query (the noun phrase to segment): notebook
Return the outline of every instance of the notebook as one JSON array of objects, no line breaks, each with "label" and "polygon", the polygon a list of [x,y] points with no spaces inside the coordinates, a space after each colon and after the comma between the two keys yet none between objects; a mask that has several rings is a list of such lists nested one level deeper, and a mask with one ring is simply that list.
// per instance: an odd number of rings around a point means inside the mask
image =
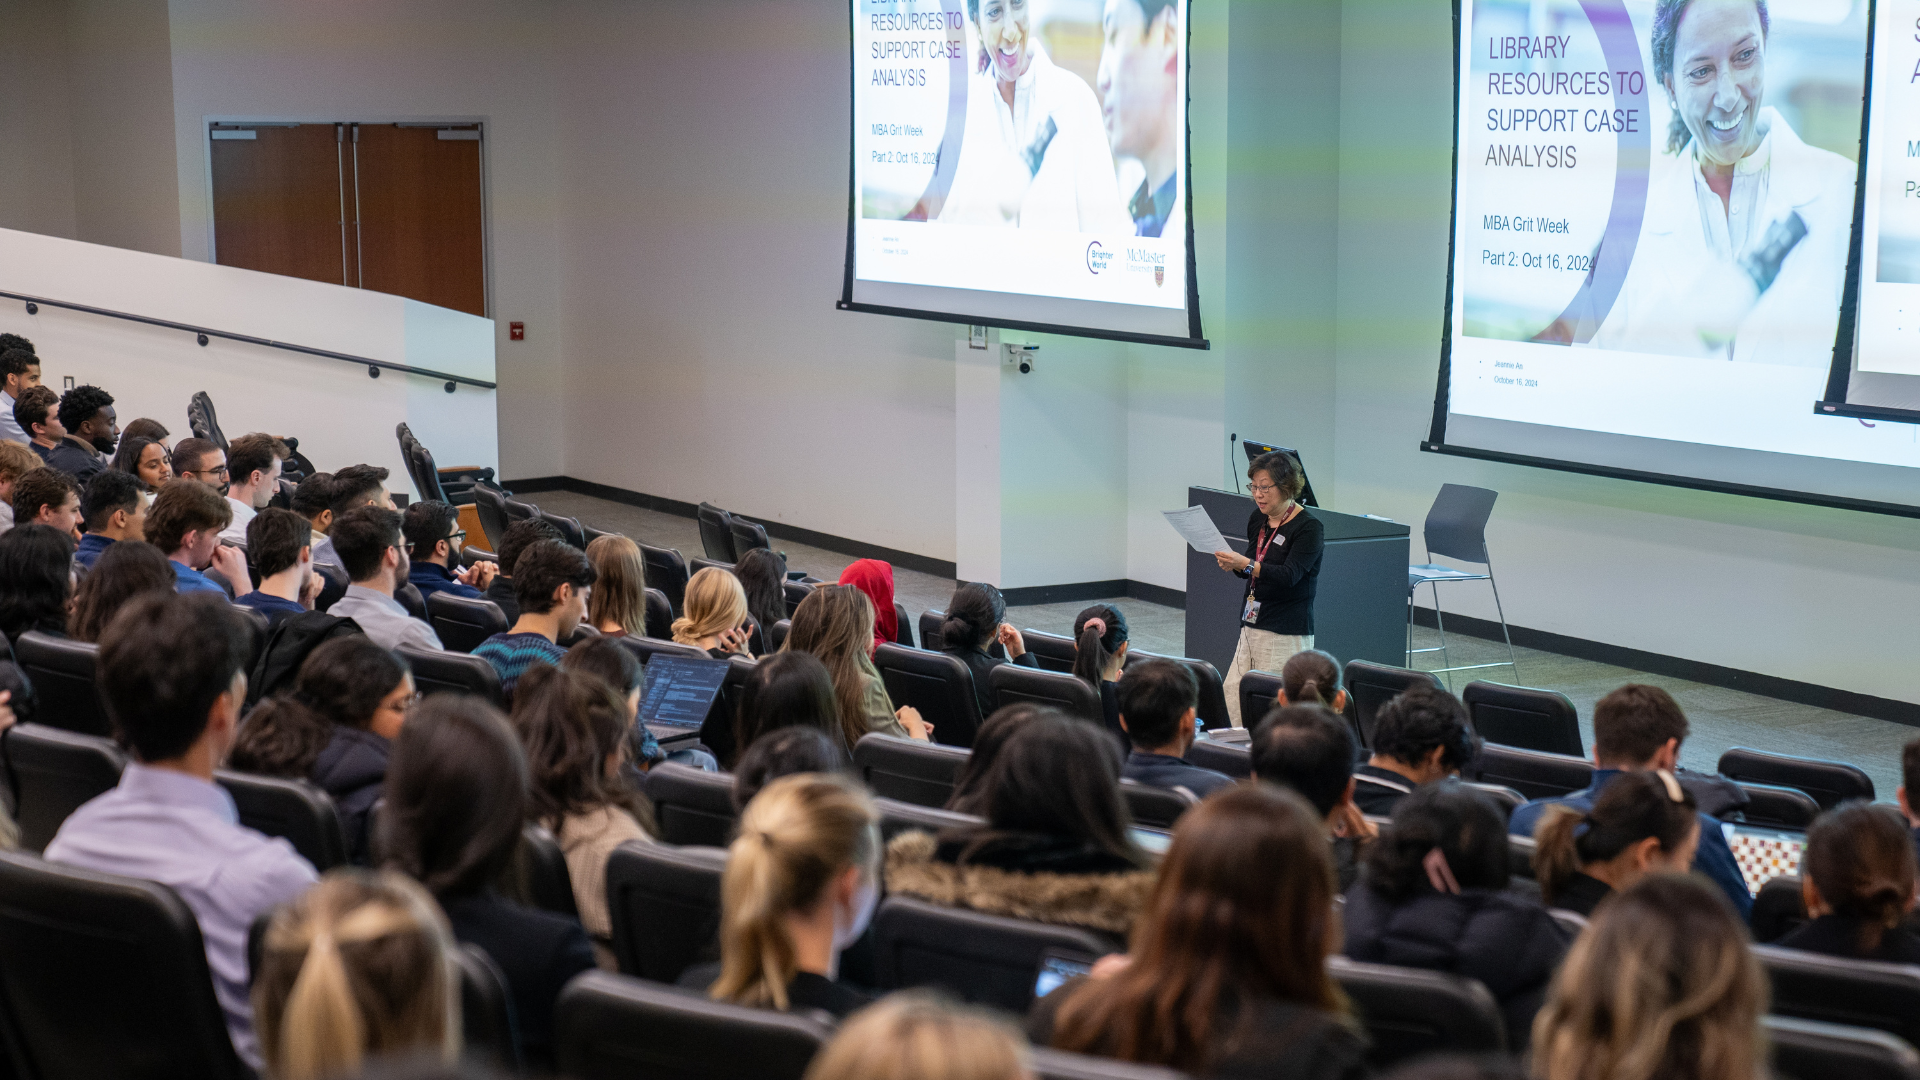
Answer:
[{"label": "notebook", "polygon": [[645,688],[638,717],[647,724],[696,729],[703,723],[729,669],[727,661],[656,653],[645,666]]}]

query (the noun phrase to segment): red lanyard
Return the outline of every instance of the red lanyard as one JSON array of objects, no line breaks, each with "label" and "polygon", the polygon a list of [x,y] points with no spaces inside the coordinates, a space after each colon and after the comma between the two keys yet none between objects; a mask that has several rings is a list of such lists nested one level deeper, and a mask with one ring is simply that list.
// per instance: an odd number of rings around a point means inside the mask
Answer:
[{"label": "red lanyard", "polygon": [[1261,542],[1257,545],[1253,561],[1257,563],[1263,563],[1265,555],[1273,540],[1277,537],[1279,528],[1290,522],[1298,511],[1298,504],[1295,504],[1293,511],[1277,526],[1269,526],[1271,534],[1264,527],[1261,533]]}]

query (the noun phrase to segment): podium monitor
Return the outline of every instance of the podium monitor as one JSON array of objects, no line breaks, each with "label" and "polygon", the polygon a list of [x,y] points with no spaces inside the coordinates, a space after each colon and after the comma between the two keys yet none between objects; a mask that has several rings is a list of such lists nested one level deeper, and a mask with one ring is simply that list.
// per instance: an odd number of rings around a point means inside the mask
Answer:
[{"label": "podium monitor", "polygon": [[1290,457],[1303,478],[1303,485],[1298,501],[1304,506],[1317,507],[1318,504],[1299,453],[1291,448],[1249,440],[1243,440],[1243,448],[1249,465],[1256,458],[1262,454],[1272,452],[1280,452]]}]

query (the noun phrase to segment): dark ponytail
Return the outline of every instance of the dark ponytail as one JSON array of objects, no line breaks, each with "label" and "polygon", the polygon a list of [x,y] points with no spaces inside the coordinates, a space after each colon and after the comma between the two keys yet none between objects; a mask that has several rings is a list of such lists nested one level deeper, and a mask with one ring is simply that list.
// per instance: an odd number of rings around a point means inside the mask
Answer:
[{"label": "dark ponytail", "polygon": [[1809,831],[1803,869],[1833,913],[1859,922],[1859,948],[1866,953],[1878,948],[1886,930],[1899,925],[1915,895],[1916,856],[1910,835],[1898,812],[1890,807],[1853,800],[1820,816]]},{"label": "dark ponytail", "polygon": [[405,660],[360,633],[328,640],[314,649],[301,664],[291,692],[263,701],[245,717],[228,758],[232,767],[244,771],[284,777],[305,777],[332,738],[334,725],[367,729],[382,700],[402,683],[410,670]]},{"label": "dark ponytail", "polygon": [[990,646],[1004,618],[1006,605],[1003,595],[994,585],[980,582],[962,584],[954,593],[940,631],[942,648],[964,651],[969,649],[984,650]]},{"label": "dark ponytail", "polygon": [[1341,689],[1341,669],[1337,660],[1327,652],[1316,650],[1304,650],[1295,654],[1286,661],[1280,673],[1288,705],[1321,704],[1331,708],[1333,698]]},{"label": "dark ponytail", "polygon": [[1656,839],[1662,852],[1674,852],[1697,825],[1696,801],[1666,772],[1625,773],[1609,783],[1586,814],[1565,806],[1550,807],[1536,827],[1533,865],[1545,904],[1552,906],[1577,872],[1592,863],[1609,861],[1649,837]]},{"label": "dark ponytail", "polygon": [[1111,605],[1097,604],[1082,611],[1076,618],[1074,625],[1077,652],[1072,673],[1097,686],[1102,679],[1104,670],[1120,647],[1128,641],[1128,628],[1124,614]]}]

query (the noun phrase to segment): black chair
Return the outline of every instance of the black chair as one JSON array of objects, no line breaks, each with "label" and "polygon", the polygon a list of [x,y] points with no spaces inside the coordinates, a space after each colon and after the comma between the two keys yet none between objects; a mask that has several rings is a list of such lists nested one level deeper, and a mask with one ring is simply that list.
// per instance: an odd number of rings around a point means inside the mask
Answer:
[{"label": "black chair", "polygon": [[1134,821],[1138,824],[1161,829],[1171,829],[1183,813],[1197,803],[1197,799],[1188,793],[1144,784],[1128,779],[1122,779],[1120,783],[1122,796]]},{"label": "black chair", "polygon": [[578,918],[577,902],[563,851],[553,833],[541,825],[531,822],[523,827],[518,855],[519,867],[528,898],[535,907],[558,914]]},{"label": "black chair", "polygon": [[964,662],[954,656],[889,643],[880,645],[873,658],[895,707],[910,706],[918,710],[924,720],[934,725],[933,739],[949,746],[971,747],[981,721],[972,673]]},{"label": "black chair", "polygon": [[463,1029],[465,1047],[470,1052],[478,1050],[495,1065],[510,1071],[519,1069],[521,1057],[505,974],[480,946],[468,944],[455,947],[453,958],[460,974]]},{"label": "black chair", "polygon": [[1098,724],[1105,724],[1100,695],[1092,686],[1074,675],[1025,667],[1009,663],[994,667],[988,675],[995,709],[1024,701],[1043,706],[1055,708]]},{"label": "black chair", "polygon": [[1240,708],[1243,726],[1250,731],[1257,727],[1276,703],[1283,691],[1283,682],[1278,674],[1253,670],[1245,673],[1239,685]]},{"label": "black chair", "polygon": [[1224,773],[1237,779],[1245,779],[1251,776],[1252,770],[1249,744],[1225,742],[1213,739],[1196,739],[1185,756],[1191,764]]},{"label": "black chair", "polygon": [[1506,1034],[1499,1006],[1480,981],[1428,970],[1355,962],[1340,956],[1328,959],[1328,971],[1347,994],[1370,1038],[1369,1062],[1376,1070],[1425,1053],[1495,1053],[1506,1049]]},{"label": "black chair", "polygon": [[655,765],[647,775],[647,793],[653,804],[661,838],[667,844],[725,847],[731,842],[737,815],[732,802],[732,778],[730,774],[710,772],[671,762]]},{"label": "black chair", "polygon": [[209,394],[204,391],[198,391],[190,399],[188,410],[188,425],[193,437],[205,439],[212,442],[224,452],[228,450],[229,444],[217,420],[217,415]]},{"label": "black chair", "polygon": [[315,573],[323,579],[323,586],[315,605],[316,610],[327,612],[335,602],[344,596],[344,592],[350,584],[349,578],[343,568],[332,562],[318,561],[313,564]]},{"label": "black chair", "polygon": [[618,536],[623,534],[598,529],[583,522],[582,526],[586,539],[589,544],[595,540],[605,536]]},{"label": "black chair", "polygon": [[730,564],[737,561],[731,514],[709,503],[703,502],[697,507],[697,517],[704,554],[707,559]]},{"label": "black chair", "polygon": [[249,630],[256,642],[262,641],[270,630],[270,623],[265,613],[253,608],[238,604],[232,605],[234,613],[249,625]]},{"label": "black chair", "polygon": [[1165,1067],[1120,1061],[1115,1059],[1084,1055],[1036,1046],[1029,1051],[1029,1063],[1036,1080],[1184,1080],[1186,1074]]},{"label": "black chair", "polygon": [[1042,955],[1051,948],[1098,956],[1115,951],[1115,944],[1088,930],[1006,918],[942,906],[894,895],[882,903],[875,918],[876,970],[881,990],[921,986],[936,986],[963,1000],[1023,1014],[1027,1009]]},{"label": "black chair", "polygon": [[344,830],[334,802],[326,792],[308,782],[221,769],[216,771],[215,778],[234,800],[240,823],[266,835],[284,838],[320,872],[346,864],[348,857]]},{"label": "black chair", "polygon": [[1557,797],[1591,786],[1594,767],[1591,762],[1580,758],[1517,748],[1486,742],[1463,772],[1467,779],[1516,789],[1529,799]]},{"label": "black chair", "polygon": [[440,591],[427,598],[426,604],[434,630],[447,650],[459,653],[469,653],[493,634],[506,633],[510,625],[498,605],[489,600],[464,598],[445,591]]},{"label": "black chair", "polygon": [[736,565],[732,562],[702,557],[696,557],[688,561],[689,576],[696,575],[705,569],[712,568],[722,569],[731,573]]},{"label": "black chair", "polygon": [[1073,638],[1028,628],[1021,631],[1026,648],[1041,669],[1066,673],[1071,673],[1077,656],[1077,648]]},{"label": "black chair", "polygon": [[1762,1017],[1771,1047],[1775,1074],[1800,1080],[1920,1080],[1920,1056],[1912,1045],[1886,1033],[1863,1028],[1776,1016]]},{"label": "black chair", "polygon": [[911,618],[902,604],[896,601],[894,605],[896,621],[896,633],[894,639],[894,643],[910,648],[916,647]]},{"label": "black chair", "polygon": [[235,1054],[214,988],[196,916],[172,890],[160,884],[50,864],[28,855],[0,851],[0,988],[0,1007],[18,1075],[33,1078],[121,1077],[139,1080],[184,1077],[242,1080],[252,1075]]},{"label": "black chair", "polygon": [[717,957],[717,935],[721,913],[721,884],[728,851],[711,847],[678,847],[634,841],[619,846],[609,857],[606,875],[613,950],[621,973],[673,984],[688,967]]},{"label": "black chair", "polygon": [[1511,878],[1534,880],[1536,875],[1533,863],[1533,857],[1537,849],[1536,841],[1531,837],[1509,834],[1507,838],[1508,842],[1508,861]]},{"label": "black chair", "polygon": [[1749,922],[1754,942],[1768,944],[1778,940],[1807,923],[1809,916],[1799,875],[1779,875],[1766,881],[1755,895]]},{"label": "black chair", "polygon": [[1354,702],[1360,737],[1363,746],[1371,746],[1375,714],[1380,707],[1414,685],[1428,685],[1443,689],[1440,679],[1429,673],[1390,666],[1362,660],[1353,660],[1346,663],[1343,679],[1347,692]]},{"label": "black chair", "polygon": [[96,645],[54,637],[35,631],[26,631],[13,645],[15,662],[33,683],[38,705],[36,720],[43,724],[92,735],[107,736],[112,735],[112,725],[96,687],[95,670]]},{"label": "black chair", "polygon": [[503,708],[505,701],[497,670],[485,659],[461,653],[437,652],[401,645],[395,650],[411,667],[416,688],[423,695],[444,692],[476,694]]},{"label": "black chair", "polygon": [[1467,785],[1490,798],[1501,810],[1504,817],[1510,818],[1512,812],[1528,801],[1527,796],[1513,788],[1502,785],[1468,781]]},{"label": "black chair", "polygon": [[573,631],[556,642],[561,649],[566,650],[581,642],[602,636],[598,631],[584,620],[576,624]]},{"label": "black chair", "polygon": [[654,655],[663,653],[672,655],[703,659],[710,659],[709,654],[696,646],[681,644],[667,640],[627,635],[613,640],[633,653],[644,665]]},{"label": "black chair", "polygon": [[936,609],[926,609],[918,618],[918,636],[921,648],[928,651],[940,651],[943,647],[940,630],[945,618],[944,610]]},{"label": "black chair", "polygon": [[416,586],[409,582],[401,585],[394,592],[393,599],[405,608],[409,616],[430,624],[430,617],[426,609],[425,598]]},{"label": "black chair", "polygon": [[1796,788],[1811,796],[1823,810],[1830,809],[1844,801],[1859,799],[1873,801],[1876,792],[1871,778],[1856,766],[1841,762],[1768,753],[1743,747],[1735,747],[1722,754],[1717,767],[1718,772],[1734,781],[1766,784]]},{"label": "black chair", "polygon": [[1187,667],[1195,679],[1199,695],[1197,714],[1204,728],[1225,728],[1231,726],[1231,718],[1228,714],[1222,676],[1210,661],[1173,656],[1129,649],[1123,664],[1129,668],[1136,663],[1152,660],[1170,660]]},{"label": "black chair", "polygon": [[958,775],[970,758],[969,750],[878,734],[868,734],[855,744],[852,755],[855,769],[860,778],[875,795],[925,807],[942,808],[951,796]]},{"label": "black chair", "polygon": [[542,512],[538,506],[529,502],[507,498],[503,504],[510,524],[542,517]]},{"label": "black chair", "polygon": [[505,533],[511,522],[506,507],[507,497],[496,488],[485,484],[476,484],[471,489],[473,502],[487,540],[487,548],[497,552],[504,539]]},{"label": "black chair", "polygon": [[650,586],[658,589],[665,594],[671,605],[672,613],[677,616],[682,610],[685,588],[690,576],[686,561],[678,550],[640,543],[647,581]]},{"label": "black chair", "polygon": [[13,786],[14,812],[23,850],[42,852],[68,816],[88,801],[116,787],[127,762],[126,754],[111,740],[36,723],[22,723],[0,734],[0,753],[4,753],[6,773]]},{"label": "black chair", "polygon": [[675,618],[671,601],[663,590],[649,586],[645,591],[645,601],[644,630],[648,637],[671,639],[671,625]]},{"label": "black chair", "polygon": [[801,1080],[816,1053],[832,1038],[833,1029],[812,1016],[714,1001],[703,996],[607,972],[589,971],[570,982],[555,1005],[555,1040],[560,1073],[577,1080]]},{"label": "black chair", "polygon": [[1853,960],[1768,945],[1754,945],[1753,952],[1767,970],[1772,986],[1772,1013],[1802,1019],[1870,1028],[1892,1034],[1911,1044],[1920,1044],[1920,966]]},{"label": "black chair", "polygon": [[735,561],[750,550],[771,548],[769,536],[764,526],[741,517],[729,515],[729,524],[732,535]]},{"label": "black chair", "polygon": [[587,541],[583,527],[577,519],[543,510],[540,513],[541,518],[558,529],[568,544],[584,551]]},{"label": "black chair", "polygon": [[782,583],[783,592],[784,610],[789,618],[797,611],[799,606],[813,590],[813,586],[802,582],[786,581]]},{"label": "black chair", "polygon": [[883,842],[889,842],[902,832],[921,831],[935,834],[948,829],[979,825],[983,823],[983,819],[970,815],[878,796],[873,802],[880,817],[880,829]]},{"label": "black chair", "polygon": [[1526,688],[1484,681],[1474,681],[1465,686],[1460,696],[1467,709],[1476,732],[1486,740],[1509,746],[1580,757],[1586,754],[1579,727],[1577,709],[1566,695],[1554,691]]},{"label": "black chair", "polygon": [[1797,788],[1736,781],[1741,790],[1748,795],[1748,804],[1739,811],[1741,819],[1751,824],[1802,830],[1808,829],[1821,812],[1821,806],[1807,793]]},{"label": "black chair", "polygon": [[792,626],[791,619],[782,619],[775,623],[773,627],[769,628],[767,645],[769,653],[779,651],[784,644]]}]

